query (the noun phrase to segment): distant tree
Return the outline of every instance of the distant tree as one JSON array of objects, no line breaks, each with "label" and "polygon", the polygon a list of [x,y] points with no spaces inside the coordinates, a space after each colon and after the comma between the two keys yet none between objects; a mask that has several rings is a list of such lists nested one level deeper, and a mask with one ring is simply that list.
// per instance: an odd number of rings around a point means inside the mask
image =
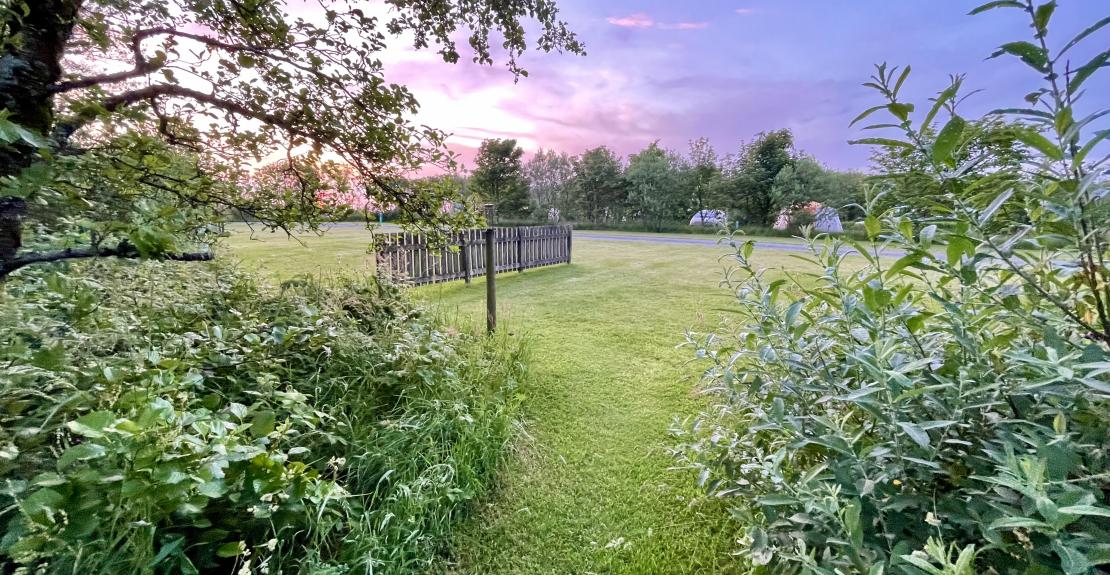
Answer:
[{"label": "distant tree", "polygon": [[803,153],[796,156],[791,164],[784,167],[775,177],[772,189],[773,205],[773,210],[777,213],[783,210],[792,211],[802,207],[811,202],[819,202],[824,203],[824,199],[828,196],[831,183],[827,170],[813,157]]},{"label": "distant tree", "polygon": [[777,214],[773,194],[774,182],[780,171],[793,162],[793,134],[787,129],[759,133],[754,141],[742,145],[729,181],[724,187],[725,199],[732,210],[739,213],[746,222],[761,225],[770,225]]},{"label": "distant tree", "polygon": [[773,193],[776,210],[799,208],[810,202],[817,202],[839,209],[853,203],[860,203],[863,198],[863,174],[849,172],[838,172],[823,165],[811,155],[803,152],[795,156],[793,163],[783,168],[775,178]]},{"label": "distant tree", "polygon": [[611,220],[619,220],[623,214],[627,197],[627,186],[622,173],[621,159],[605,145],[586,151],[575,165],[574,190],[576,197],[580,216],[587,221],[596,222]]},{"label": "distant tree", "polygon": [[794,157],[793,163],[783,168],[776,177],[772,190],[775,215],[784,211],[792,212],[814,202],[837,209],[842,217],[858,216],[858,207],[848,207],[863,203],[864,177],[860,174],[839,172],[825,167],[809,154],[800,153]]},{"label": "distant tree", "polygon": [[524,176],[522,159],[523,151],[518,145],[515,139],[492,139],[482,142],[476,161],[476,168],[472,173],[469,184],[472,191],[486,201],[495,204],[498,216],[520,216],[526,213],[528,201],[528,184]]},{"label": "distant tree", "polygon": [[561,218],[569,218],[573,216],[573,197],[572,188],[574,176],[574,158],[565,153],[540,149],[524,166],[524,174],[528,183],[529,201],[532,210],[538,217],[546,218],[551,209],[555,209]]},{"label": "distant tree", "polygon": [[684,172],[684,185],[688,193],[690,213],[696,213],[706,209],[715,209],[720,207],[712,204],[717,200],[716,196],[720,193],[721,187],[722,172],[719,157],[707,138],[700,138],[690,142],[688,156]]},{"label": "distant tree", "polygon": [[830,171],[829,175],[831,179],[831,190],[830,195],[824,203],[838,210],[842,219],[847,220],[861,220],[864,216],[863,208],[867,187],[867,178],[863,173],[852,171]]},{"label": "distant tree", "polygon": [[625,175],[628,185],[630,209],[635,210],[635,215],[652,229],[658,229],[663,223],[672,222],[684,216],[687,199],[681,189],[680,172],[675,164],[680,160],[660,147],[656,141],[642,151],[629,157]]}]

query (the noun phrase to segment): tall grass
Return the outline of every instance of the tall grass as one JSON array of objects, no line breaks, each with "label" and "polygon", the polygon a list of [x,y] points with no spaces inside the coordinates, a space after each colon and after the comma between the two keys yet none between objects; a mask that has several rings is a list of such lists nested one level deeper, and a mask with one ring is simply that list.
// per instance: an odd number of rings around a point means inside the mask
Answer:
[{"label": "tall grass", "polygon": [[459,332],[428,318],[395,287],[362,278],[296,279],[273,291],[262,288],[248,276],[210,265],[99,263],[25,274],[3,286],[0,362],[10,367],[0,375],[0,477],[0,562],[34,573],[170,573],[250,571],[276,573],[411,573],[431,564],[470,501],[487,489],[510,436],[523,380],[527,346],[518,338]]}]

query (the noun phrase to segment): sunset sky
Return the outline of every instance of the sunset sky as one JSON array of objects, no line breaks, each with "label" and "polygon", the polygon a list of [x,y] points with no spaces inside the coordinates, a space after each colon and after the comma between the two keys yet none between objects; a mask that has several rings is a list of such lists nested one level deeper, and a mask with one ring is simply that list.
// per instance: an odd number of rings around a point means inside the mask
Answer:
[{"label": "sunset sky", "polygon": [[[987,90],[967,103],[967,115],[1020,104],[1022,95],[1038,85],[1035,75],[1011,58],[983,61],[1000,43],[1027,38],[1026,21],[1018,11],[1004,10],[972,18],[965,13],[980,2],[923,0],[777,1],[559,0],[563,15],[587,46],[587,57],[529,52],[522,61],[531,75],[516,84],[504,66],[446,65],[433,52],[393,54],[388,60],[388,79],[409,85],[423,105],[419,121],[454,134],[451,143],[467,162],[483,138],[513,137],[530,153],[541,146],[576,154],[589,147],[606,144],[625,156],[658,139],[665,147],[685,151],[688,140],[705,135],[723,155],[760,131],[786,127],[794,131],[798,146],[837,169],[867,169],[868,150],[845,142],[862,134],[847,127],[852,117],[878,100],[863,86],[877,61],[914,67],[905,92],[922,108],[928,97],[946,85],[949,73],[967,73],[967,88]],[[1091,22],[1110,13],[1108,0],[1063,0],[1054,20],[1051,39],[1057,47]],[[1106,29],[1073,54],[1078,66],[1108,42]],[[1110,76],[1104,75],[1089,84],[1087,99],[1105,101],[1110,91]]]}]

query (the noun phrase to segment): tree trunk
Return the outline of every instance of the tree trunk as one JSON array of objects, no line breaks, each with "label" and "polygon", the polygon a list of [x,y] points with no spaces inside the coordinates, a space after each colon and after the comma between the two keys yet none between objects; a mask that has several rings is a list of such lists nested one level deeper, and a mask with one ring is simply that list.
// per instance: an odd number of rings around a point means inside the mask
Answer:
[{"label": "tree trunk", "polygon": [[[6,109],[10,113],[9,120],[43,136],[49,135],[54,123],[54,112],[49,87],[60,79],[62,73],[61,62],[65,47],[72,33],[78,11],[83,0],[32,0],[27,3],[30,13],[21,19],[8,16],[7,24],[11,33],[21,33],[21,41],[0,54],[0,109]],[[35,161],[35,150],[29,146],[21,145],[9,150],[0,150],[0,177],[14,175]]]},{"label": "tree trunk", "polygon": [[[22,20],[9,15],[5,23],[10,34],[21,33],[21,41],[9,46],[0,56],[0,109],[5,109],[10,114],[7,119],[45,137],[50,134],[54,123],[53,97],[48,89],[62,77],[61,61],[66,44],[70,37],[82,0],[33,0],[28,2],[29,12]],[[27,210],[27,202],[21,197],[0,197],[0,268],[15,260],[22,241],[22,222]],[[37,151],[30,145],[19,143],[0,148],[0,177],[13,176],[36,161]]]}]

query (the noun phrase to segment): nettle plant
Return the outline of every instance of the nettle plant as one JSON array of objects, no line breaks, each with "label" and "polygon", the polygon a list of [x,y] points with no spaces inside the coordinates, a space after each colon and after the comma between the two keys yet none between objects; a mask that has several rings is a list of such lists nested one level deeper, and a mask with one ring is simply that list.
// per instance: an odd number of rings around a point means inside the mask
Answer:
[{"label": "nettle plant", "polygon": [[[708,365],[705,377],[714,408],[675,430],[682,442],[675,451],[682,462],[700,471],[700,481],[712,495],[731,498],[733,516],[743,526],[742,551],[758,572],[956,574],[989,573],[1089,573],[1110,562],[1110,306],[1106,158],[1092,159],[1108,132],[1096,127],[1109,110],[1080,113],[1085,83],[1108,62],[1109,51],[1074,69],[1066,59],[1078,45],[1110,23],[1110,18],[1099,20],[1055,52],[1048,49],[1048,27],[1056,4],[1004,1],[985,4],[972,13],[998,9],[1023,10],[1032,21],[1033,41],[1005,43],[995,55],[1015,55],[1045,79],[1045,87],[1027,96],[1025,107],[992,113],[1007,120],[1026,160],[1011,168],[975,169],[991,160],[991,147],[975,146],[974,123],[959,115],[961,77],[937,95],[921,124],[910,118],[915,108],[898,97],[910,71],[880,67],[871,85],[886,101],[858,117],[857,121],[884,110],[896,120],[867,128],[901,131],[899,138],[867,138],[860,143],[902,148],[924,158],[922,173],[935,181],[940,192],[929,220],[911,219],[897,209],[877,213],[882,191],[870,200],[865,224],[869,242],[811,236],[810,274],[769,274],[753,266],[754,242],[733,238],[736,266],[725,282],[736,294],[736,315],[714,333],[690,335],[689,342]],[[929,127],[946,115],[939,130]]]}]

